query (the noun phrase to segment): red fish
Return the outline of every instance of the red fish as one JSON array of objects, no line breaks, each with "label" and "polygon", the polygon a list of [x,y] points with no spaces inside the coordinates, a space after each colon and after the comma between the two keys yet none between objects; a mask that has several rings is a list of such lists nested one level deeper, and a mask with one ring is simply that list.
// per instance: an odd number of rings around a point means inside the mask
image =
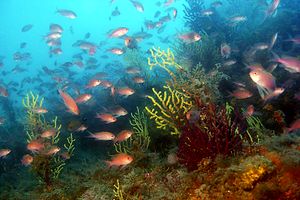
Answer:
[{"label": "red fish", "polygon": [[33,157],[31,155],[27,154],[23,156],[21,161],[23,165],[27,166],[31,164],[33,161]]},{"label": "red fish", "polygon": [[110,38],[114,38],[124,36],[122,35],[128,34],[126,33],[130,30],[129,29],[125,27],[122,27],[118,28],[112,31],[110,35],[109,36]]},{"label": "red fish", "polygon": [[81,95],[75,99],[75,102],[78,103],[85,103],[91,99],[92,97],[92,95],[90,94],[83,94]]},{"label": "red fish", "polygon": [[133,81],[138,84],[141,84],[145,82],[145,79],[143,77],[135,76],[137,77],[133,77]]},{"label": "red fish", "polygon": [[125,51],[119,48],[112,48],[107,50],[114,54],[118,55],[122,55],[124,52]]},{"label": "red fish", "polygon": [[116,122],[117,120],[112,114],[106,113],[101,113],[103,114],[98,114],[97,113],[96,118],[102,119],[101,120],[107,124],[110,123]]},{"label": "red fish", "polygon": [[106,141],[113,140],[115,139],[115,135],[113,133],[104,131],[102,132],[98,132],[90,135],[90,137],[95,139],[97,140],[101,140]]},{"label": "red fish", "polygon": [[69,110],[72,113],[76,115],[79,115],[80,113],[79,109],[74,99],[69,95],[61,90],[59,90],[59,93],[63,100],[65,105]]},{"label": "red fish", "polygon": [[249,74],[251,79],[256,83],[260,96],[263,98],[267,95],[271,94],[276,88],[275,80],[274,76],[270,73],[262,69],[255,69],[257,70],[252,70]]},{"label": "red fish", "polygon": [[251,92],[243,88],[240,88],[234,91],[233,92],[231,95],[238,99],[246,99],[252,97],[253,95]]},{"label": "red fish", "polygon": [[130,130],[124,130],[120,132],[114,140],[114,143],[121,142],[126,140],[132,136],[133,132]]},{"label": "red fish", "polygon": [[45,130],[41,135],[42,138],[48,138],[52,137],[56,134],[56,130],[54,129],[47,129],[49,130]]},{"label": "red fish", "polygon": [[269,94],[264,97],[264,100],[267,101],[276,97],[277,97],[285,91],[285,89],[283,88],[276,88],[273,92]]},{"label": "red fish", "polygon": [[43,108],[36,108],[32,110],[34,113],[39,114],[44,114],[48,112],[48,110]]},{"label": "red fish", "polygon": [[27,149],[33,152],[38,152],[42,150],[43,148],[44,150],[44,145],[41,141],[37,140],[32,140],[31,142],[27,144]]},{"label": "red fish", "polygon": [[3,158],[7,156],[11,151],[10,149],[0,149],[0,158]]},{"label": "red fish", "polygon": [[278,58],[274,60],[274,61],[278,62],[282,64],[286,70],[292,73],[299,73],[300,71],[300,60],[296,58],[290,57],[286,57],[284,58]]},{"label": "red fish", "polygon": [[113,166],[115,166],[120,167],[120,166],[124,167],[131,163],[133,161],[133,157],[127,154],[123,153],[120,153],[114,156],[113,157],[110,161],[105,161],[105,162],[108,166],[109,168]]},{"label": "red fish", "polygon": [[201,37],[198,33],[194,32],[190,32],[188,33],[182,34],[178,36],[178,38],[187,43],[190,43],[199,41],[201,38]]},{"label": "red fish", "polygon": [[99,80],[93,79],[93,81],[92,79],[86,87],[87,88],[92,88],[100,85],[101,83],[101,81]]},{"label": "red fish", "polygon": [[117,91],[117,92],[119,95],[127,97],[135,93],[136,92],[132,89],[127,87],[125,88],[119,88]]}]

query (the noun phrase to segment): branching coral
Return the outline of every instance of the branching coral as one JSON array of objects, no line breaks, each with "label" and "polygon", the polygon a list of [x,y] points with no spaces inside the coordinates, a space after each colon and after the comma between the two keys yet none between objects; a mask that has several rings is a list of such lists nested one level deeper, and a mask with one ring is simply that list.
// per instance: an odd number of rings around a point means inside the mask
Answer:
[{"label": "branching coral", "polygon": [[193,122],[187,123],[183,129],[180,139],[178,152],[179,162],[186,166],[190,170],[196,170],[200,161],[204,158],[215,158],[219,154],[226,156],[229,156],[237,152],[242,150],[244,137],[247,137],[245,133],[246,132],[245,123],[241,115],[235,110],[233,110],[231,106],[223,107],[218,108],[216,105],[210,102],[206,104],[199,102],[197,106],[197,110],[193,111],[198,114],[198,119]]},{"label": "branching coral", "polygon": [[28,143],[32,140],[36,139],[38,136],[38,132],[41,127],[46,123],[43,114],[36,113],[35,110],[40,109],[41,109],[43,104],[44,98],[39,99],[39,95],[35,95],[31,92],[30,92],[22,99],[22,103],[26,110],[27,115],[26,116],[26,122],[27,122],[25,127],[27,136],[27,141]]},{"label": "branching coral", "polygon": [[[46,120],[43,113],[45,113],[46,109],[42,108],[44,98],[39,99],[39,95],[34,95],[31,91],[22,101],[23,105],[26,109],[26,124],[25,124],[27,135],[27,143],[33,142],[31,141],[41,143],[42,148],[33,154],[33,161],[31,165],[32,169],[38,176],[47,186],[49,188],[52,184],[53,178],[57,178],[65,165],[65,159],[69,159],[73,153],[74,149],[74,144],[75,140],[72,134],[67,138],[67,144],[63,144],[67,155],[63,160],[61,157],[62,155],[56,154],[61,150],[58,146],[60,140],[60,136],[62,125],[58,123],[58,119],[56,116],[50,123]],[[53,131],[54,134],[46,137],[42,137],[42,134],[46,131]]]},{"label": "branching coral", "polygon": [[150,143],[150,138],[148,130],[148,124],[147,119],[144,112],[140,112],[139,108],[136,109],[138,110],[134,113],[135,114],[131,113],[131,120],[129,121],[134,133],[130,138],[120,143],[114,144],[116,152],[121,153],[127,153],[131,155],[135,158],[136,161],[144,157],[144,155],[147,151]]},{"label": "branching coral", "polygon": [[152,57],[148,57],[148,64],[150,68],[151,69],[156,66],[158,66],[162,68],[167,71],[169,75],[173,78],[173,81],[176,78],[174,72],[169,68],[173,67],[177,70],[182,70],[183,68],[175,61],[175,57],[172,51],[168,48],[168,50],[166,51],[162,50],[159,48],[152,48],[151,50],[150,48],[151,56]]},{"label": "branching coral", "polygon": [[148,97],[152,102],[154,108],[145,107],[146,111],[150,114],[150,119],[154,119],[158,129],[166,130],[168,127],[171,131],[171,135],[172,134],[180,135],[180,128],[184,126],[185,122],[185,115],[192,107],[192,102],[189,96],[174,89],[169,86],[164,86],[165,91],[157,91],[153,88],[152,90],[156,97],[148,96]]},{"label": "branching coral", "polygon": [[124,200],[122,188],[121,187],[118,179],[117,178],[117,182],[114,186],[114,191],[113,189],[114,195],[114,200]]}]

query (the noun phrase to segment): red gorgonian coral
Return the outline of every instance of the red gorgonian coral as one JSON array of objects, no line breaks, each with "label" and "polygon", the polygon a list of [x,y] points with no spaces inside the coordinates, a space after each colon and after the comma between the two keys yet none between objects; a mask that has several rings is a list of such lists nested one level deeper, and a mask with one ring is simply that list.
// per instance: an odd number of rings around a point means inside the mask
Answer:
[{"label": "red gorgonian coral", "polygon": [[206,104],[199,102],[195,111],[197,115],[196,120],[188,122],[182,129],[182,133],[180,137],[178,153],[179,162],[187,167],[188,171],[196,170],[200,161],[204,158],[215,158],[219,154],[226,156],[231,155],[241,150],[243,146],[243,138],[246,133],[246,126],[243,118],[237,110],[231,109],[224,107],[218,107],[211,102]]}]

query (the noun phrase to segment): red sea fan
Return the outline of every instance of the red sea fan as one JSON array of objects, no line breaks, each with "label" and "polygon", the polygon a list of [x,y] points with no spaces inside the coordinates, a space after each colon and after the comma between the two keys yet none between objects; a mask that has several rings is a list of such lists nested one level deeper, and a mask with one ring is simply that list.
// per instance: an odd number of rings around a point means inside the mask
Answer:
[{"label": "red sea fan", "polygon": [[243,141],[242,137],[246,133],[245,122],[240,114],[235,110],[231,110],[234,112],[228,113],[226,107],[218,108],[213,103],[203,104],[198,105],[199,118],[197,121],[188,123],[182,128],[182,133],[180,137],[178,153],[179,162],[187,167],[189,171],[197,170],[199,162],[204,158],[215,158],[219,154],[226,156],[234,154],[242,149]]}]

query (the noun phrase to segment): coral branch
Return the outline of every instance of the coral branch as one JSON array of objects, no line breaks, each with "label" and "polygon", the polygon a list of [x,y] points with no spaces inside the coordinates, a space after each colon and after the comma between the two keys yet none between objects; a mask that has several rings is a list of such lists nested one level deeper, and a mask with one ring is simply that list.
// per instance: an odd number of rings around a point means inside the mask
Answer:
[{"label": "coral branch", "polygon": [[160,91],[156,91],[154,87],[152,90],[156,97],[149,96],[147,97],[151,100],[154,107],[153,109],[148,108],[150,107],[145,107],[146,111],[150,114],[150,119],[154,119],[156,123],[158,129],[166,130],[167,128],[171,128],[171,134],[175,134],[179,135],[180,133],[179,129],[184,125],[185,118],[185,114],[190,110],[192,106],[192,102],[190,99],[190,97],[174,89],[169,86],[164,86],[165,90],[164,92]]}]

